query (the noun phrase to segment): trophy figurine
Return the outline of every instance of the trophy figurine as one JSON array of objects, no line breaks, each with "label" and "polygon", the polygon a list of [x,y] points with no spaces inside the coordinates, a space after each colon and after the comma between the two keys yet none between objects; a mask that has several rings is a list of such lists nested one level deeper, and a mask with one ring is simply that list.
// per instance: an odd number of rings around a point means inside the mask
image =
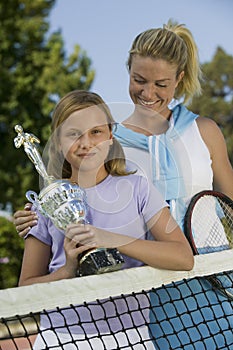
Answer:
[{"label": "trophy figurine", "polygon": [[[68,180],[58,180],[53,177],[48,175],[40,154],[38,150],[38,145],[40,141],[34,134],[24,133],[22,125],[15,125],[15,131],[19,134],[14,139],[14,144],[16,148],[20,148],[23,144],[25,152],[34,165],[37,171],[44,181],[44,187],[38,195],[33,191],[27,191],[26,196],[29,201],[45,216],[49,217],[58,229],[65,230],[67,225],[71,223],[88,223],[87,217],[88,209],[86,201],[86,195],[84,189],[80,188],[76,183],[72,183]],[[124,259],[116,248],[98,248],[94,249],[91,249],[84,253],[79,258],[79,276],[98,274],[119,270],[124,263]]]}]

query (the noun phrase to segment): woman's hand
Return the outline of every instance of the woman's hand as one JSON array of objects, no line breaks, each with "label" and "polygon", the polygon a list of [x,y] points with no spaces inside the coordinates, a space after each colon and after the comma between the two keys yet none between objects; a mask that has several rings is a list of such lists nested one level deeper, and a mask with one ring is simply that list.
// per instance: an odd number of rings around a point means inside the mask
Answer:
[{"label": "woman's hand", "polygon": [[38,220],[37,214],[35,212],[31,211],[32,204],[31,203],[27,203],[24,208],[24,210],[20,210],[15,212],[13,216],[13,222],[16,227],[17,233],[18,231],[19,236],[23,238],[28,233],[31,228],[37,224]]}]

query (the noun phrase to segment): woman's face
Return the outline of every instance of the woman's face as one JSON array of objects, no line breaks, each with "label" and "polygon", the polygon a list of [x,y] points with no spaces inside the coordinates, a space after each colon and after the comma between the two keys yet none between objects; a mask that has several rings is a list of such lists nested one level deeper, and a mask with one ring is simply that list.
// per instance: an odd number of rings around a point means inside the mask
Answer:
[{"label": "woman's face", "polygon": [[104,176],[106,176],[106,170],[105,172],[104,162],[108,154],[110,145],[112,144],[112,134],[107,123],[107,119],[105,114],[101,109],[96,106],[94,106],[74,112],[65,121],[60,128],[60,146],[64,156],[71,165],[72,171],[72,176],[82,172],[87,176],[89,171],[93,174],[94,171],[99,172],[104,172]]},{"label": "woman's face", "polygon": [[130,96],[135,105],[144,110],[154,111],[166,116],[168,103],[169,104],[174,96],[175,90],[179,82],[182,78],[184,74],[182,71],[178,79],[176,79],[177,67],[168,63],[167,61],[160,59],[155,60],[149,57],[143,57],[139,55],[133,55],[130,73],[130,79],[129,90]]}]

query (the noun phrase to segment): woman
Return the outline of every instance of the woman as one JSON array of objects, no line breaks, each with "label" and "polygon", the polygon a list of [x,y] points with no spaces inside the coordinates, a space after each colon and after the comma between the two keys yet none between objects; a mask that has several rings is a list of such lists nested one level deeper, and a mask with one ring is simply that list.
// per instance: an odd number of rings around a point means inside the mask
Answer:
[{"label": "woman", "polygon": [[[219,128],[213,120],[196,115],[188,110],[185,106],[194,96],[201,93],[200,83],[202,76],[199,64],[197,47],[190,31],[185,26],[170,22],[162,28],[147,30],[136,37],[129,52],[128,65],[130,77],[129,92],[135,108],[132,114],[118,126],[115,135],[122,145],[127,159],[134,163],[147,174],[169,203],[172,214],[182,229],[185,212],[192,196],[202,190],[213,189],[224,193],[233,199],[233,171],[227,153],[226,145],[222,134]],[[205,292],[209,285],[205,279],[195,279],[189,282],[189,292],[183,284],[176,283],[177,287],[182,296],[186,296],[186,302],[180,301],[180,297],[172,287],[166,292],[161,288],[159,301],[152,292],[151,299],[153,309],[151,320],[156,324],[150,328],[155,340],[156,349],[166,350],[176,348],[189,349],[189,339],[196,340],[194,347],[198,350],[205,349],[209,350],[222,348],[227,349],[233,344],[233,304],[212,291]],[[225,315],[221,311],[220,303],[224,303]],[[166,313],[160,306],[166,304]],[[210,309],[212,313],[210,322]]]},{"label": "woman", "polygon": [[[233,171],[228,158],[226,146],[222,133],[214,121],[197,115],[189,111],[184,105],[191,100],[193,96],[201,93],[200,81],[202,77],[198,59],[198,51],[191,33],[185,26],[170,22],[163,28],[150,29],[138,35],[135,39],[129,52],[128,65],[130,77],[129,91],[131,98],[135,105],[133,113],[119,125],[115,135],[123,146],[127,159],[133,161],[151,177],[155,185],[169,202],[173,214],[181,226],[186,208],[192,196],[203,189],[215,189],[233,198]],[[179,102],[182,98],[183,102]]]},{"label": "woman", "polygon": [[[52,122],[52,135],[49,150],[49,159],[48,170],[49,174],[57,179],[65,178],[85,189],[87,197],[88,217],[91,224],[72,224],[68,225],[65,233],[55,227],[52,221],[38,212],[38,224],[29,231],[25,238],[25,248],[19,284],[21,286],[76,277],[79,268],[78,256],[91,248],[112,248],[116,247],[125,258],[123,269],[147,264],[154,267],[176,270],[187,270],[192,269],[194,261],[190,247],[180,228],[172,217],[166,204],[157,190],[144,177],[127,172],[125,168],[125,160],[120,144],[113,138],[112,129],[114,122],[108,108],[97,94],[83,91],[73,91],[65,96],[58,104],[54,112]],[[42,314],[40,323],[42,331],[35,342],[34,349],[40,349],[46,346],[55,346],[59,349],[57,337],[63,345],[70,340],[70,331],[78,349],[88,349],[88,341],[80,341],[86,336],[92,337],[96,334],[105,334],[110,326],[112,335],[118,328],[119,322],[123,322],[122,334],[126,328],[124,324],[127,320],[118,322],[117,318],[102,321],[98,327],[93,323],[94,319],[89,319],[81,307],[77,305],[77,314],[81,321],[81,327],[78,319],[71,310],[65,311],[65,327],[64,322],[54,310],[49,316]],[[101,310],[94,304],[94,314],[90,315],[98,321],[101,317]],[[143,338],[148,332],[145,324],[138,328]],[[104,308],[105,314],[111,313],[112,308],[106,302]],[[59,327],[59,331],[53,332],[45,329],[52,323],[53,328]],[[135,330],[131,328],[128,332],[129,337],[133,337]],[[114,337],[108,336],[108,343],[115,342]],[[154,348],[152,342],[146,345],[148,350]],[[153,236],[154,240],[146,240],[149,233]],[[117,300],[117,304],[121,309],[121,300]],[[132,316],[136,323],[139,316]],[[74,345],[69,344],[66,349],[71,349]],[[121,344],[121,337],[118,338],[119,344]],[[122,335],[122,342],[126,339]],[[111,202],[111,211],[108,207]]]}]

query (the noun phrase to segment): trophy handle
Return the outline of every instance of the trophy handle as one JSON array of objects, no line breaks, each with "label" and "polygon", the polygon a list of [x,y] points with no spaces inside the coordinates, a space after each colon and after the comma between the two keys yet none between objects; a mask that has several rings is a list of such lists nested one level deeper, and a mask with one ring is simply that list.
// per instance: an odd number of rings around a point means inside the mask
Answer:
[{"label": "trophy handle", "polygon": [[26,198],[33,204],[37,206],[38,206],[38,197],[36,192],[30,190],[26,192]]},{"label": "trophy handle", "polygon": [[38,197],[37,193],[31,190],[30,190],[26,192],[26,198],[38,209],[40,213],[46,216],[48,216],[46,212],[43,210],[38,199]]}]

